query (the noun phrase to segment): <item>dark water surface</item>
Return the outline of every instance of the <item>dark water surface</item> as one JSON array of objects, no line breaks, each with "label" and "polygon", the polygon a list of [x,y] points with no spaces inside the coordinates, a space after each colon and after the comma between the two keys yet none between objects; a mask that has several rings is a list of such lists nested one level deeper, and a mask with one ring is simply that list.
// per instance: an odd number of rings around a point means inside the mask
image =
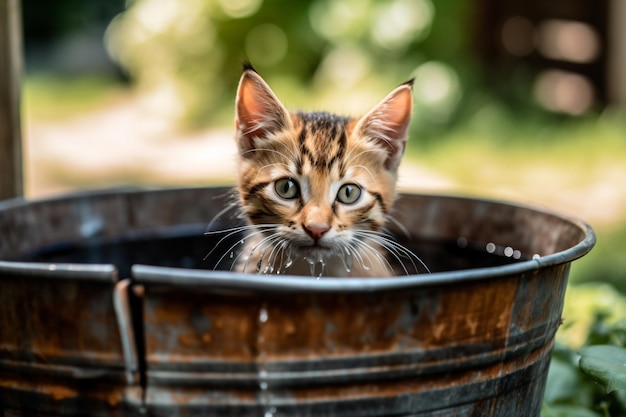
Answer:
[{"label": "dark water surface", "polygon": [[[95,238],[79,243],[61,243],[42,248],[34,253],[20,257],[19,261],[55,263],[76,263],[113,264],[119,269],[121,278],[130,276],[131,265],[138,264],[184,268],[229,270],[243,245],[239,244],[245,236],[238,234],[226,237],[220,234],[204,235],[204,230],[181,233],[161,233],[157,236],[137,235],[122,237],[110,240]],[[439,272],[499,266],[527,260],[531,257],[509,247],[500,247],[488,242],[469,242],[462,238],[455,240],[434,240],[415,237],[408,239],[397,239],[400,243],[417,255],[427,265],[431,272]],[[426,273],[425,269],[417,261],[404,258],[402,260],[409,274]],[[393,263],[393,257],[388,257]]]}]

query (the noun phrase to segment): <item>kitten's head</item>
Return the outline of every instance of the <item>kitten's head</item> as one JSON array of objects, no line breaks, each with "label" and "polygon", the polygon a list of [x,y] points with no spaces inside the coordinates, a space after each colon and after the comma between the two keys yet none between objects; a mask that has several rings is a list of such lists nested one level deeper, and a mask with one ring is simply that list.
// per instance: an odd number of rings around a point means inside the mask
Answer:
[{"label": "kitten's head", "polygon": [[246,68],[241,78],[237,94],[235,121],[240,164],[238,189],[242,210],[252,225],[272,225],[272,233],[277,233],[282,242],[287,242],[302,253],[329,253],[349,246],[351,241],[369,231],[378,231],[384,224],[394,201],[397,169],[405,148],[412,107],[411,82],[400,85],[364,116],[357,119],[346,118],[324,113],[289,113],[263,79],[251,68]]}]

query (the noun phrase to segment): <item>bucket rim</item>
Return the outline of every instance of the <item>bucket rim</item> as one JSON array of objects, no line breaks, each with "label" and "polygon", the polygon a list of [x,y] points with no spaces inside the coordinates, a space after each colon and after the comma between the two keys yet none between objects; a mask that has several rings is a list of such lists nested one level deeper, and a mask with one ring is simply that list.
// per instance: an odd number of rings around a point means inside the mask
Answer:
[{"label": "bucket rim", "polygon": [[[133,283],[188,286],[221,290],[283,292],[303,291],[314,292],[372,292],[405,289],[455,283],[485,280],[534,272],[541,269],[567,264],[589,253],[596,243],[596,235],[593,229],[588,223],[552,210],[506,200],[454,194],[420,193],[402,191],[397,196],[418,196],[428,198],[470,200],[489,204],[504,205],[555,217],[576,227],[583,233],[584,237],[580,242],[564,250],[551,254],[507,265],[378,278],[367,278],[349,277],[345,278],[325,277],[318,280],[307,276],[299,276],[286,274],[279,277],[257,274],[169,267],[135,264],[131,268],[131,277],[120,277],[132,279]],[[76,199],[105,197],[128,194],[210,190],[217,193],[231,192],[234,188],[229,186],[211,186],[207,187],[160,188],[153,189],[130,187],[102,190],[84,191],[39,199],[26,199],[22,198],[0,201],[0,212],[32,204],[42,204]],[[22,274],[29,275],[27,271],[45,271],[54,276],[54,270],[64,275],[78,276],[84,273],[91,276],[97,275],[101,279],[115,280],[116,266],[109,264],[54,263],[55,269],[48,268],[52,263],[0,261],[0,271],[18,271]]]}]

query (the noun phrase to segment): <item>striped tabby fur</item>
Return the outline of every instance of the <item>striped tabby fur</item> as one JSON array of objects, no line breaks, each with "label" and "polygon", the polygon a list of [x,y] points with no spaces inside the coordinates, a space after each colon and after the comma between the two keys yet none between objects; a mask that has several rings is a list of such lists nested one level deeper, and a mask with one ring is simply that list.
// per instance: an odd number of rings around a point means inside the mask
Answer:
[{"label": "striped tabby fur", "polygon": [[411,82],[400,85],[363,117],[354,119],[321,112],[288,112],[261,76],[248,66],[244,70],[237,93],[235,120],[239,153],[239,171],[238,194],[241,209],[251,227],[245,248],[235,267],[239,271],[272,274],[301,274],[319,276],[389,276],[392,272],[390,258],[417,259],[408,250],[400,246],[382,231],[394,202],[397,171],[405,147],[412,106]]}]

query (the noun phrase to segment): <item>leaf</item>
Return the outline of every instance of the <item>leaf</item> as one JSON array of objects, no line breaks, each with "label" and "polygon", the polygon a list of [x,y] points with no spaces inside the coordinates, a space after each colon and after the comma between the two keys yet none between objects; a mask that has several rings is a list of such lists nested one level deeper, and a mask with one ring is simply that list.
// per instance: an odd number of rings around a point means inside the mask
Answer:
[{"label": "leaf", "polygon": [[606,387],[607,393],[617,390],[626,390],[626,348],[609,345],[597,345],[583,348],[580,352],[581,357],[579,365],[583,372]]},{"label": "leaf", "polygon": [[557,358],[553,357],[551,361],[544,396],[544,401],[549,404],[554,404],[560,401],[571,401],[577,399],[580,394],[580,388],[579,371],[572,365]]}]

